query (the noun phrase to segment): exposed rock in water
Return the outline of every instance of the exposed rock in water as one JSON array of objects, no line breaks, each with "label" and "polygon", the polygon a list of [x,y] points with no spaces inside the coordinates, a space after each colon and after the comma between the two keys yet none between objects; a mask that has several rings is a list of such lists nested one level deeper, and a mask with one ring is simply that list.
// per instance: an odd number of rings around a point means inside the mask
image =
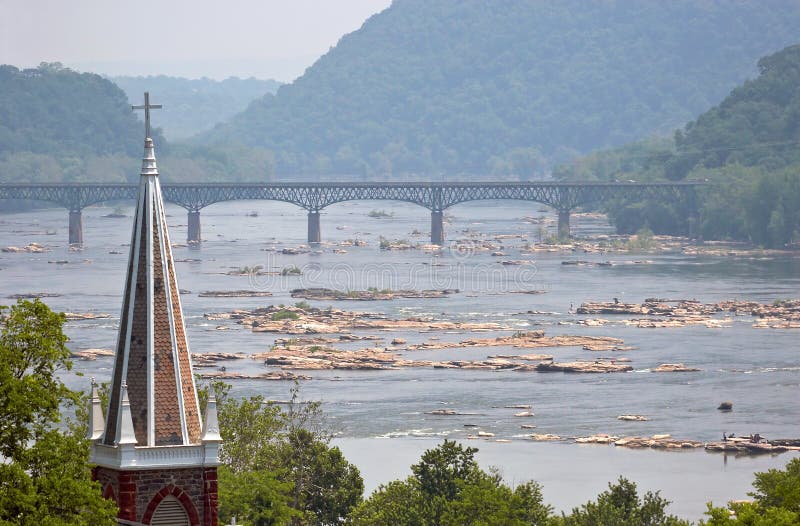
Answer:
[{"label": "exposed rock in water", "polygon": [[41,253],[48,252],[51,250],[38,243],[33,242],[23,247],[11,246],[5,247],[0,250],[6,253]]},{"label": "exposed rock in water", "polygon": [[357,329],[440,330],[511,330],[508,326],[490,322],[479,323],[439,321],[432,318],[414,317],[397,320],[393,320],[380,313],[346,311],[332,308],[322,309],[314,307],[306,308],[272,305],[268,307],[255,309],[250,311],[238,309],[228,313],[204,314],[208,320],[236,319],[238,323],[250,326],[253,332],[265,332],[289,334],[311,334],[342,333]]},{"label": "exposed rock in water", "polygon": [[78,313],[64,312],[67,321],[86,320],[102,319],[106,319],[112,317],[108,314],[100,313]]},{"label": "exposed rock in water", "polygon": [[527,361],[544,361],[553,360],[553,355],[547,354],[525,354],[521,355],[491,355],[487,358],[494,359],[520,360]]},{"label": "exposed rock in water", "polygon": [[200,377],[206,379],[223,379],[227,380],[244,379],[279,380],[287,380],[291,381],[300,380],[311,380],[310,376],[297,374],[286,371],[275,371],[253,374],[220,371],[200,373]]},{"label": "exposed rock in water", "polygon": [[612,443],[616,446],[632,448],[669,449],[690,449],[703,447],[703,443],[698,441],[681,439],[674,439],[668,434],[658,434],[651,437],[625,437],[617,439]]},{"label": "exposed rock in water", "polygon": [[250,290],[234,290],[230,291],[205,291],[198,294],[199,297],[220,297],[224,298],[237,297],[265,297],[272,296],[272,293],[268,291]]},{"label": "exposed rock in water", "polygon": [[455,411],[456,410],[448,409],[438,409],[427,412],[426,414],[432,415],[443,416],[449,416],[457,415],[461,414]]},{"label": "exposed rock in water", "polygon": [[[621,339],[609,337],[578,336],[560,335],[549,337],[541,330],[518,332],[510,336],[505,336],[489,339],[470,339],[459,342],[429,342],[417,345],[408,346],[408,350],[427,350],[457,348],[507,346],[521,348],[597,345],[610,345],[614,346],[624,343]],[[529,358],[535,361],[539,358]]]},{"label": "exposed rock in water", "polygon": [[424,290],[417,291],[413,290],[406,290],[370,289],[359,291],[341,291],[324,288],[309,288],[305,289],[296,289],[291,291],[291,297],[298,298],[329,301],[342,300],[370,301],[381,300],[389,300],[397,298],[412,298],[423,299],[443,297],[458,293],[458,289]]},{"label": "exposed rock in water", "polygon": [[677,363],[675,364],[662,364],[655,368],[651,369],[651,372],[661,373],[662,372],[697,372],[701,370],[697,368],[688,367],[681,363]]},{"label": "exposed rock in water", "polygon": [[550,362],[543,362],[535,366],[536,371],[543,372],[587,373],[599,373],[628,372],[633,370],[633,367],[629,365],[619,364],[608,361],[596,361],[592,362],[584,361],[577,361],[575,362],[566,362],[562,363]]},{"label": "exposed rock in water", "polygon": [[192,353],[191,356],[192,361],[195,367],[208,367],[217,365],[221,361],[227,361],[244,359],[248,356],[243,353],[207,352],[209,353]]},{"label": "exposed rock in water", "polygon": [[641,415],[621,415],[617,417],[618,420],[627,421],[646,421],[650,420],[645,416]]},{"label": "exposed rock in water", "polygon": [[634,350],[636,347],[628,346],[614,345],[602,343],[598,344],[587,344],[582,346],[584,350],[599,352],[607,351],[612,352],[627,351]]},{"label": "exposed rock in water", "polygon": [[721,402],[717,409],[721,411],[728,412],[732,411],[733,407],[733,403],[728,401]]},{"label": "exposed rock in water", "polygon": [[42,292],[37,293],[26,293],[14,294],[7,297],[10,299],[37,299],[51,297],[59,297],[62,295],[57,293]]},{"label": "exposed rock in water", "polygon": [[553,434],[532,434],[529,438],[535,441],[557,441],[564,440],[560,436]]},{"label": "exposed rock in water", "polygon": [[737,437],[724,441],[710,442],[705,445],[705,449],[709,451],[714,451],[733,452],[751,454],[765,454],[780,453],[791,450],[800,450],[800,447],[795,447],[782,444],[778,444],[768,441],[760,442],[756,442],[744,437]]},{"label": "exposed rock in water", "polygon": [[[612,302],[594,302],[584,303],[576,310],[577,314],[645,315],[655,317],[629,320],[625,320],[625,324],[648,328],[681,327],[688,325],[701,324],[711,328],[720,328],[726,326],[732,321],[728,318],[720,319],[711,318],[718,313],[725,312],[737,315],[750,315],[759,319],[753,326],[757,328],[800,328],[800,300],[778,300],[769,305],[751,301],[725,301],[713,304],[704,304],[696,300],[652,298],[647,298],[642,304],[632,303],[623,303],[616,300]],[[601,325],[609,322],[605,320],[584,320],[580,323],[587,325]]]},{"label": "exposed rock in water", "polygon": [[115,355],[115,351],[108,349],[85,349],[85,350],[70,352],[71,356],[78,359],[86,361],[93,361],[100,357],[111,357]]}]

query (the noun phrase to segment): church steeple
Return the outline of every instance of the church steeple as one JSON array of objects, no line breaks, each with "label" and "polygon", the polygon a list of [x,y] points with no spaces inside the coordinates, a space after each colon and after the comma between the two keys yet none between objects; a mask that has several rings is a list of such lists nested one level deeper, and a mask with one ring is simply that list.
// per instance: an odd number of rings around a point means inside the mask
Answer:
[{"label": "church steeple", "polygon": [[[185,445],[200,443],[202,428],[177,284],[152,139],[148,136],[145,140],[138,200],[136,209],[114,370],[106,428],[102,443],[114,445],[119,439],[122,384],[126,382],[137,443],[141,446]],[[149,122],[149,101],[147,96],[145,109]]]},{"label": "church steeple", "polygon": [[[145,110],[146,134],[139,189],[128,260],[118,339],[105,422],[96,417],[92,421],[90,436],[93,440],[91,461],[95,463],[94,476],[104,486],[104,495],[117,501],[124,524],[177,524],[217,526],[217,492],[216,473],[220,441],[214,400],[207,409],[207,426],[202,424],[177,283],[149,120],[150,109],[162,106],[149,104],[149,94],[145,93],[145,105],[132,108]],[[92,408],[95,413],[99,404],[94,387]]]}]

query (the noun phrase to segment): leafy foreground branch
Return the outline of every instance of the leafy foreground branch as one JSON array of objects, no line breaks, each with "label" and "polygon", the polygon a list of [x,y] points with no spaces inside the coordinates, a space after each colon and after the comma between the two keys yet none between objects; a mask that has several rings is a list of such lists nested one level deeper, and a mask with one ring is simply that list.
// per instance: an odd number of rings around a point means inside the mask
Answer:
[{"label": "leafy foreground branch", "polygon": [[64,315],[54,313],[44,304],[38,301],[20,301],[10,308],[0,307],[0,432],[0,524],[48,526],[53,525],[95,526],[116,524],[117,511],[114,502],[102,498],[100,485],[92,481],[89,466],[89,442],[84,437],[86,428],[75,421],[62,422],[61,410],[82,409],[80,395],[68,389],[58,376],[72,367],[63,331]]}]

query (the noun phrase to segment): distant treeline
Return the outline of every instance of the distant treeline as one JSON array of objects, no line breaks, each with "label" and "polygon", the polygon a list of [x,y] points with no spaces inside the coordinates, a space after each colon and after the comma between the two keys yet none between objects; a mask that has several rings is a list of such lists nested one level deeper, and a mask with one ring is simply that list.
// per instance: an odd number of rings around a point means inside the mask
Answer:
[{"label": "distant treeline", "polygon": [[217,124],[226,121],[243,110],[253,101],[269,93],[275,93],[280,85],[277,81],[252,78],[243,79],[232,77],[219,81],[207,78],[189,79],[160,75],[158,76],[125,76],[109,77],[113,82],[122,89],[133,104],[140,104],[143,92],[148,91],[153,93],[156,102],[165,106],[158,112],[157,121],[170,141],[182,140],[212,128]]}]

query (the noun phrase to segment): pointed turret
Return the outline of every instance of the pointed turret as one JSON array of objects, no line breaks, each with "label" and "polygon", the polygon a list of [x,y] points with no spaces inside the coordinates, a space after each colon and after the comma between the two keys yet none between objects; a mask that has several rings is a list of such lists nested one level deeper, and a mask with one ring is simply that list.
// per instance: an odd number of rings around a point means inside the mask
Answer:
[{"label": "pointed turret", "polygon": [[103,444],[114,445],[120,438],[121,428],[122,384],[126,383],[137,446],[191,445],[201,443],[201,422],[172,255],[152,138],[145,139],[138,199],[135,216],[112,383]]},{"label": "pointed turret", "polygon": [[102,410],[101,401],[99,395],[97,384],[94,377],[91,380],[91,389],[89,413],[89,428],[87,438],[92,441],[100,439],[103,435],[105,427],[105,422]]}]

